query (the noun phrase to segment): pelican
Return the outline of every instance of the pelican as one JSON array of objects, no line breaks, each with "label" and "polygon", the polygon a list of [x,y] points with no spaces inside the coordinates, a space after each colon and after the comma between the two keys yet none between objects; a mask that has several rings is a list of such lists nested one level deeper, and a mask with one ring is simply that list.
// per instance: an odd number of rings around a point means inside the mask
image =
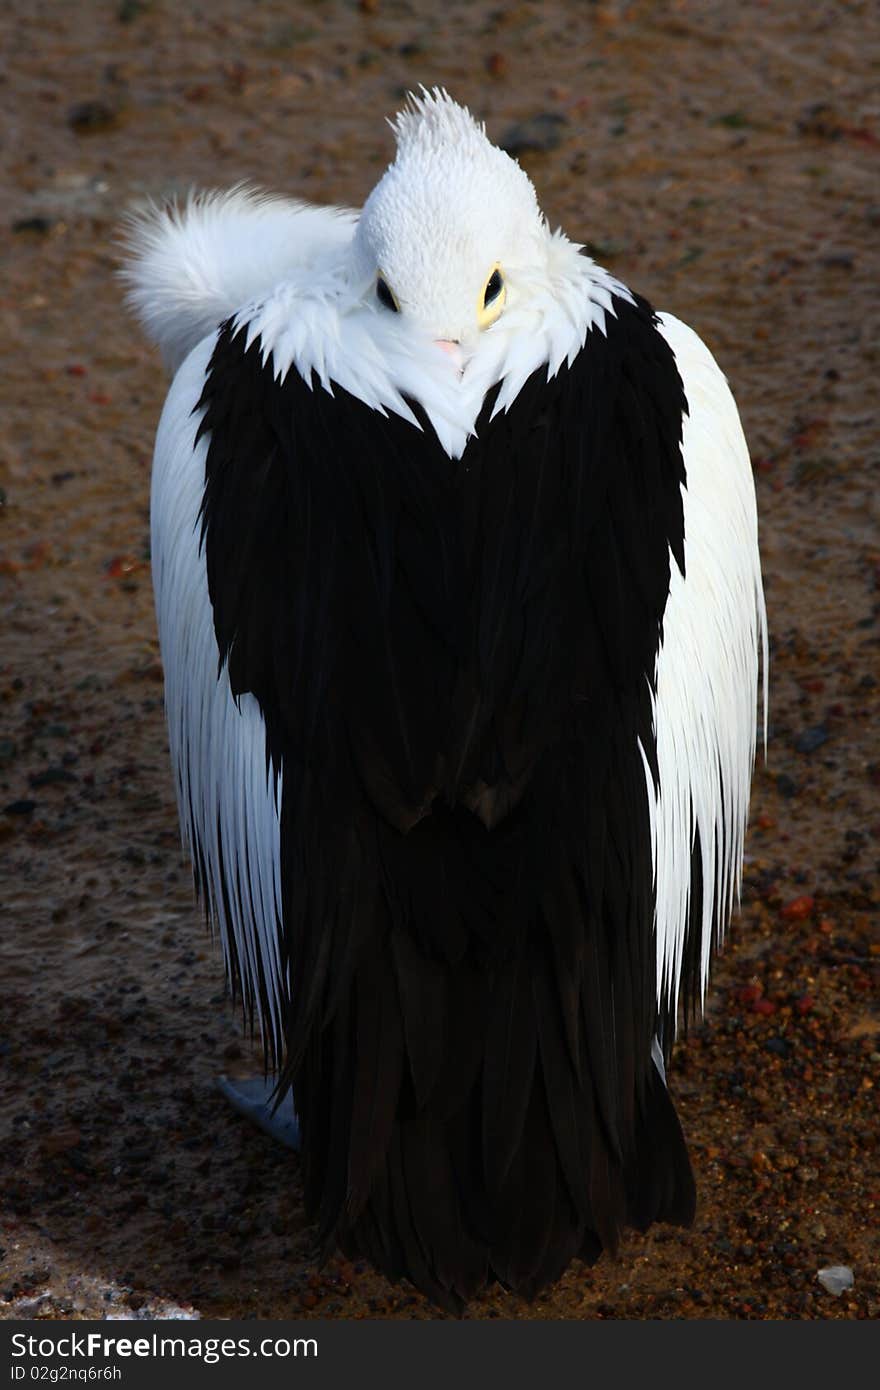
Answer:
[{"label": "pelican", "polygon": [[616,1249],[626,1228],[694,1220],[695,1180],[665,1074],[679,1014],[702,1006],[712,959],[738,894],[756,737],[756,694],[767,645],[754,488],[746,442],[727,380],[694,330],[640,298],[543,217],[531,179],[444,90],[420,91],[392,123],[397,153],[360,210],[318,207],[240,187],[134,216],[125,271],[131,302],[173,376],[156,437],[152,490],[152,560],[171,753],[183,832],[233,982],[262,1028],[272,1094],[236,1095],[242,1108],[271,1113],[300,1150],[306,1208],[326,1252],[338,1246],[455,1312],[492,1280],[531,1299],[570,1265]]}]

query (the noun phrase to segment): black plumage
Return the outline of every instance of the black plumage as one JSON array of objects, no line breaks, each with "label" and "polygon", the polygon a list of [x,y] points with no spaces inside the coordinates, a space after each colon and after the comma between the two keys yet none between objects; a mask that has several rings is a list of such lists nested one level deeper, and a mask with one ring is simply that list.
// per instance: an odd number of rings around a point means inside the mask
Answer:
[{"label": "black plumage", "polygon": [[201,531],[217,644],[235,695],[254,694],[264,717],[269,765],[284,772],[281,815],[282,959],[287,981],[281,1087],[292,1087],[302,1127],[306,1202],[326,1244],[367,1256],[392,1278],[407,1277],[439,1304],[457,1309],[489,1276],[531,1297],[578,1255],[590,1260],[616,1245],[624,1224],[692,1220],[695,1191],[681,1130],[650,1050],[658,1025],[649,808],[641,746],[656,778],[650,697],[673,561],[684,571],[682,421],[687,405],[674,357],[645,301],[617,298],[604,326],[552,380],[538,368],[507,411],[491,418],[496,391],[489,392],[462,458],[450,461],[418,403],[410,403],[422,429],[289,371],[282,383],[231,321],[221,328],[199,404],[207,457]]}]

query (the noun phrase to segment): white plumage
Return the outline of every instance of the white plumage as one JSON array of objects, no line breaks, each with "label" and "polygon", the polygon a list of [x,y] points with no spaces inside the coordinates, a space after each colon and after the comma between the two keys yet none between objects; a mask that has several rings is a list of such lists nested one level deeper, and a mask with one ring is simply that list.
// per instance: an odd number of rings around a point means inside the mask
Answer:
[{"label": "white plumage", "polygon": [[[613,418],[645,440],[666,407],[630,380],[625,323],[647,325],[645,304],[543,219],[530,180],[445,93],[422,94],[394,124],[399,154],[360,212],[320,208],[243,189],[192,197],[178,210],[147,209],[131,220],[127,279],[132,303],[175,376],[157,434],[152,499],[153,566],[170,735],[181,821],[220,930],[227,964],[257,1008],[274,1055],[283,1059],[302,982],[293,976],[298,922],[285,920],[281,813],[286,797],[299,798],[301,752],[255,675],[249,684],[229,671],[248,634],[221,646],[224,553],[211,557],[210,479],[222,477],[210,390],[219,353],[257,348],[273,392],[291,389],[305,420],[304,384],[321,413],[329,396],[346,418],[389,422],[375,433],[378,449],[410,440],[413,470],[422,467],[419,449],[439,447],[451,470],[479,456],[505,412],[513,421],[537,372],[568,381],[588,360],[622,362],[623,390],[634,392],[641,423]],[[652,662],[622,703],[647,698],[651,728],[633,726],[628,745],[644,772],[633,815],[644,818],[652,917],[649,972],[656,1004],[639,1065],[650,1068],[652,1034],[677,1015],[687,964],[695,851],[701,865],[697,969],[689,989],[705,995],[711,957],[738,893],[755,743],[755,695],[762,654],[766,713],[767,643],[752,472],[736,406],[713,356],[693,331],[667,313],[653,318],[652,370],[663,380],[670,348],[686,406],[680,415],[683,531],[672,528],[667,548],[668,582]],[[418,825],[440,799],[470,808],[490,829],[525,797],[537,763],[503,789],[504,774],[481,772],[475,784],[451,789],[451,761],[439,748],[435,768],[406,824]],[[440,1299],[466,1296],[477,1276],[449,1272],[431,1246],[428,1275],[413,1270],[413,1255],[384,1261]],[[630,483],[615,503],[611,476],[607,506],[620,507],[606,543],[650,551],[655,517],[645,516],[643,537],[619,534],[634,506]],[[622,1215],[592,1216],[572,1188],[581,1246],[586,1255],[591,1219],[602,1243],[613,1244]],[[487,1270],[527,1290],[540,1275],[515,1274],[489,1241]],[[377,1256],[347,1207],[339,1239]],[[481,305],[493,267],[503,271],[503,295],[489,317]],[[518,560],[498,548],[514,579],[534,541],[524,517]],[[582,407],[585,436],[604,405],[599,399]],[[251,580],[247,564],[230,593],[247,593]],[[395,313],[377,303],[377,278],[394,303]],[[385,758],[379,732],[369,758]],[[553,427],[569,438],[570,414]],[[661,1075],[664,1059],[654,1038],[654,1060]],[[398,542],[376,539],[376,554]],[[250,540],[249,566],[261,564]],[[548,1098],[554,1083],[544,1059]],[[455,343],[454,359],[437,345]],[[552,554],[556,537],[539,538]]]},{"label": "white plumage", "polygon": [[289,994],[289,982],[281,976],[278,926],[281,916],[279,821],[283,774],[269,771],[265,751],[265,726],[253,695],[233,699],[226,672],[220,668],[205,569],[195,544],[203,492],[205,443],[194,443],[198,420],[192,416],[192,394],[205,374],[214,335],[190,352],[163,409],[156,440],[151,504],[152,570],[165,679],[165,697],[171,754],[184,842],[194,857],[202,856],[210,916],[218,923],[227,967],[236,961],[246,999],[260,999],[260,975],[266,979],[272,1008],[262,1022],[280,1055],[282,1006]]},{"label": "white plumage", "polygon": [[700,991],[705,998],[712,947],[719,944],[739,888],[756,740],[755,705],[759,652],[763,662],[765,738],[768,670],[767,627],[757,539],[757,512],[747,445],[730,388],[707,347],[689,327],[667,313],[659,316],[661,331],[674,351],[690,408],[682,426],[688,484],[683,493],[688,564],[686,578],[672,565],[662,641],[657,661],[654,727],[659,767],[659,789],[655,796],[649,781],[654,848],[658,1001],[667,1003],[672,1018],[677,1018],[685,933],[690,904],[690,858],[695,832],[699,830],[703,883],[715,885],[715,894],[705,893],[702,905]]}]

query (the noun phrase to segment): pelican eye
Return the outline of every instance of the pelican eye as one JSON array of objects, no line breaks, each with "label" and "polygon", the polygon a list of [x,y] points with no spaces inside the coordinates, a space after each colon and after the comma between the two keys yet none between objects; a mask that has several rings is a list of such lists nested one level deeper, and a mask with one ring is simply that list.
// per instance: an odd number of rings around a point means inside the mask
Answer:
[{"label": "pelican eye", "polygon": [[399,312],[399,306],[394,295],[381,273],[377,278],[376,287],[377,298],[383,307],[394,313]]},{"label": "pelican eye", "polygon": [[503,288],[503,281],[499,270],[495,269],[491,275],[485,287],[483,303],[483,308],[488,308],[500,294]]},{"label": "pelican eye", "polygon": [[490,273],[484,285],[477,307],[477,320],[480,328],[485,329],[497,320],[501,313],[506,299],[506,286],[500,267],[496,264]]}]

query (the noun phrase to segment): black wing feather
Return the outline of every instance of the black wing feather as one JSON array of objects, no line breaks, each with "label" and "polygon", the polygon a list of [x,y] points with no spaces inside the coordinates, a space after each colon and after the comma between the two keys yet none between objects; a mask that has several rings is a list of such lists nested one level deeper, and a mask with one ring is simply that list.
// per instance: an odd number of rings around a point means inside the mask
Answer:
[{"label": "black wing feather", "polygon": [[281,828],[283,967],[291,985],[282,1086],[292,1085],[303,1129],[306,1200],[325,1240],[369,1257],[392,1278],[408,1277],[438,1303],[457,1312],[488,1276],[532,1296],[577,1254],[588,1260],[617,1243],[623,1225],[692,1214],[692,1179],[678,1121],[650,1055],[657,1019],[650,832],[642,748],[656,778],[650,696],[669,585],[671,556],[684,569],[681,426],[686,403],[673,356],[645,302],[618,299],[603,334],[591,332],[580,355],[551,379],[537,370],[509,409],[492,419],[493,389],[462,459],[450,461],[417,403],[418,428],[290,371],[283,381],[230,323],[221,330],[199,404],[208,447],[201,531],[218,648],[236,694],[253,693],[265,718],[268,761],[284,774]]}]

